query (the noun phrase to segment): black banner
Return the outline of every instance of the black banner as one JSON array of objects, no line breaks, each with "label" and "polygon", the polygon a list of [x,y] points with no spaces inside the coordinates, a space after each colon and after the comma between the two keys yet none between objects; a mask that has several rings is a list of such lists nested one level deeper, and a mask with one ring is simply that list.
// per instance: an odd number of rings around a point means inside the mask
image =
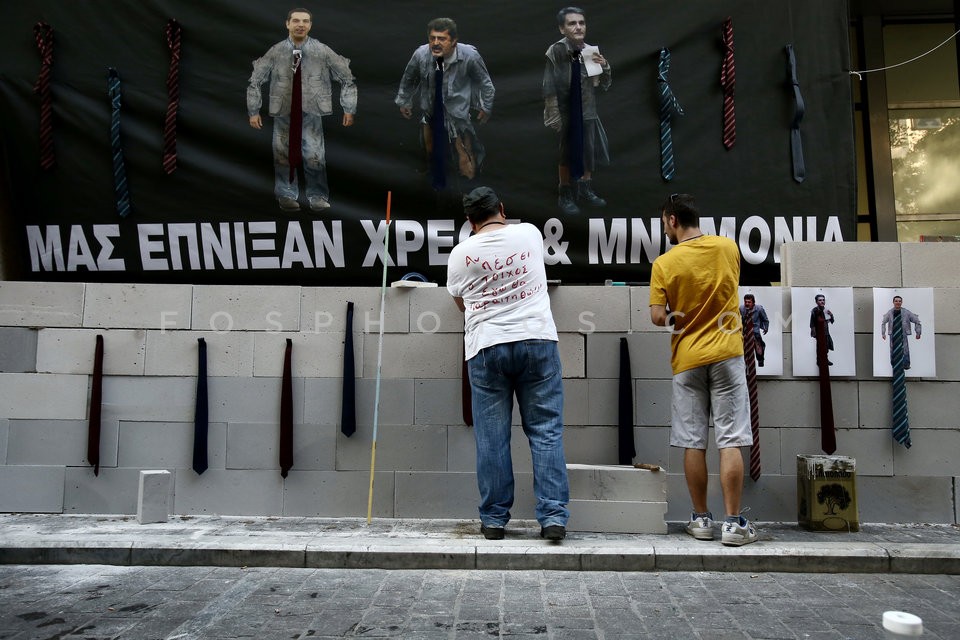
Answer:
[{"label": "black banner", "polygon": [[[267,84],[263,86],[262,130],[250,127],[245,101],[253,61],[287,37],[287,7],[249,0],[209,1],[36,0],[8,5],[0,29],[4,63],[0,76],[4,182],[27,276],[46,280],[374,285],[381,279],[386,192],[392,191],[391,280],[413,271],[443,283],[448,250],[468,233],[459,201],[462,191],[486,183],[502,196],[508,217],[537,224],[545,234],[550,276],[569,283],[648,280],[650,262],[665,249],[658,207],[671,192],[694,193],[704,213],[703,229],[737,238],[744,256],[744,284],[762,284],[779,279],[779,244],[792,240],[854,240],[855,172],[846,3],[833,0],[690,0],[681,3],[597,1],[585,6],[588,44],[597,45],[612,68],[612,86],[598,97],[598,112],[609,141],[610,165],[597,168],[592,185],[608,205],[565,216],[557,207],[557,132],[544,126],[542,86],[546,49],[560,38],[555,16],[560,4],[539,1],[460,3],[441,9],[459,25],[459,42],[477,46],[496,88],[490,121],[475,126],[486,152],[481,175],[434,192],[420,139],[416,100],[413,119],[404,119],[394,101],[407,60],[427,38],[426,22],[438,16],[435,2],[326,2],[305,7],[314,13],[310,35],[348,59],[359,93],[354,126],[343,127],[338,83],[333,84],[333,113],[323,118],[331,208],[320,211],[281,211],[276,198]],[[40,168],[40,98],[34,89],[42,63],[33,34],[38,21],[54,28],[52,79],[54,168]],[[170,55],[164,30],[171,17],[182,25],[176,170],[169,175],[162,164]],[[673,118],[672,133],[677,176],[667,183],[660,175],[658,57],[663,46],[671,51],[670,85],[685,114]],[[106,74],[112,66],[122,79],[121,136],[131,213],[123,219],[117,215]],[[736,68],[736,144],[728,151],[722,143],[721,27],[727,16],[733,19]],[[807,178],[796,183],[790,158],[795,93],[789,84],[785,45],[793,45],[805,113],[800,125]]]}]

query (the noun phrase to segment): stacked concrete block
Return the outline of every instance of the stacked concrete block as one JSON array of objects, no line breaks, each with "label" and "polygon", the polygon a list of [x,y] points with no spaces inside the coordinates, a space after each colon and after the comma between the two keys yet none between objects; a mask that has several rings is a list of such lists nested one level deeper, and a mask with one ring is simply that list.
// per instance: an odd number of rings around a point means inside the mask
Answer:
[{"label": "stacked concrete block", "polygon": [[169,495],[171,487],[171,473],[166,470],[145,470],[140,472],[139,477],[137,508],[137,519],[140,524],[144,524],[166,522],[169,517]]},{"label": "stacked concrete block", "polygon": [[599,465],[567,464],[570,487],[570,500],[569,507],[571,514],[567,529],[574,531],[667,534],[667,527],[664,517],[667,511],[666,472],[661,469],[653,471],[622,465]]}]

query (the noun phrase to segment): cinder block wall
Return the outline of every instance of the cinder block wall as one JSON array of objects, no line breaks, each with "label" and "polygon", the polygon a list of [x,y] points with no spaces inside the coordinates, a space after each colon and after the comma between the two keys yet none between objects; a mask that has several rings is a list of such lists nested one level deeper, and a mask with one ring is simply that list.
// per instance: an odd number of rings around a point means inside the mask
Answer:
[{"label": "cinder block wall", "polygon": [[[177,514],[365,516],[367,507],[378,342],[379,288],[331,288],[0,282],[0,511],[135,514],[139,470],[166,469],[173,473],[171,504]],[[783,286],[851,286],[855,287],[857,376],[833,381],[839,453],[857,458],[859,516],[863,522],[957,522],[957,456],[960,445],[960,247],[947,244],[868,244],[796,243],[783,246]],[[474,440],[461,414],[462,317],[443,288],[387,290],[373,514],[378,517],[475,518]],[[569,463],[616,463],[619,338],[629,338],[634,388],[637,461],[661,464],[668,470],[668,520],[684,520],[690,510],[679,452],[668,447],[670,404],[669,336],[649,322],[647,287],[562,286],[551,290],[565,375],[566,452]],[[913,448],[895,446],[890,433],[889,380],[872,377],[870,313],[873,287],[935,287],[938,378],[908,382]],[[746,480],[744,501],[755,520],[796,521],[795,455],[820,452],[816,380],[787,376],[760,381],[764,475],[758,483]],[[208,342],[210,468],[199,477],[191,468],[198,337]],[[355,302],[354,335],[357,382],[358,431],[348,439],[339,432],[346,301]],[[286,480],[280,476],[278,456],[281,375],[286,337],[293,339],[294,465]],[[87,415],[96,334],[105,342],[100,476],[86,463]],[[513,447],[518,489],[514,518],[534,516],[529,452],[516,419]],[[711,506],[721,511],[718,480],[711,477]],[[785,371],[791,371],[787,334]],[[707,457],[716,472],[716,451]]]}]

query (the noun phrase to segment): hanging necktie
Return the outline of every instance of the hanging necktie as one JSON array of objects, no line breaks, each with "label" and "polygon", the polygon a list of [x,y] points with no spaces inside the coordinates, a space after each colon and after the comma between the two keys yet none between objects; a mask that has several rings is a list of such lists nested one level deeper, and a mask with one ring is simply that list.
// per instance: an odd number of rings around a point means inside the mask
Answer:
[{"label": "hanging necktie", "polygon": [[461,398],[462,418],[466,426],[473,427],[472,406],[472,393],[470,385],[468,363],[463,359],[461,371]]},{"label": "hanging necktie", "polygon": [[721,70],[720,82],[723,93],[723,107],[722,120],[723,124],[722,139],[724,147],[729,150],[733,147],[736,139],[735,104],[735,68],[733,31],[732,18],[728,17],[723,23],[722,30],[723,59]]},{"label": "hanging necktie", "polygon": [[892,424],[893,438],[907,448],[911,448],[904,365],[904,340],[910,336],[904,334],[901,313],[901,309],[894,309],[891,329],[891,354],[892,376]]},{"label": "hanging necktie", "polygon": [[833,454],[836,449],[836,439],[829,368],[826,320],[823,311],[818,308],[815,312],[815,332],[817,363],[819,375],[821,427],[821,442],[822,450],[828,454]]},{"label": "hanging necktie", "polygon": [[575,51],[571,53],[569,100],[569,124],[567,132],[568,137],[567,144],[569,155],[569,170],[571,180],[578,180],[585,174],[584,153],[584,133],[582,99],[582,81],[581,77],[582,55],[580,51]]},{"label": "hanging necktie", "polygon": [[111,104],[110,138],[114,179],[116,208],[118,215],[122,218],[127,217],[130,213],[131,206],[123,152],[121,145],[120,134],[121,88],[120,79],[116,69],[110,67],[108,71],[108,79],[107,84],[108,94]]},{"label": "hanging necktie", "polygon": [[673,116],[680,116],[684,113],[669,85],[668,78],[671,56],[669,50],[664,47],[660,52],[657,81],[660,98],[660,134],[661,172],[662,178],[666,181],[672,180],[675,174],[675,168],[671,129]]},{"label": "hanging necktie", "polygon": [[746,378],[749,400],[751,427],[753,442],[750,452],[749,468],[750,476],[754,481],[758,480],[761,474],[760,449],[760,429],[758,395],[756,371],[756,342],[752,317],[752,311],[748,311],[744,323],[744,354]]},{"label": "hanging necktie", "polygon": [[34,87],[34,91],[40,98],[39,142],[40,160],[41,167],[46,170],[51,169],[55,164],[55,156],[53,140],[51,80],[53,57],[54,34],[52,26],[44,22],[37,22],[34,27],[34,36],[41,60],[40,72]]},{"label": "hanging necktie", "polygon": [[356,431],[356,415],[355,370],[353,340],[353,325],[354,305],[353,301],[348,301],[345,324],[344,348],[341,419],[341,433],[348,437]]},{"label": "hanging necktie", "polygon": [[626,337],[620,337],[620,354],[618,392],[618,464],[625,465],[631,465],[636,454],[633,430],[633,398],[632,377],[628,342]]},{"label": "hanging necktie", "polygon": [[787,44],[786,49],[788,74],[794,102],[794,115],[791,124],[791,149],[793,173],[794,180],[799,183],[804,181],[806,175],[801,136],[800,125],[805,113],[805,106],[801,93],[798,79],[795,53],[792,45]]},{"label": "hanging necktie", "polygon": [[282,477],[286,478],[289,470],[293,465],[293,411],[292,388],[292,339],[288,338],[286,342],[282,379],[280,415],[280,428],[279,461]]},{"label": "hanging necktie", "polygon": [[171,18],[167,22],[165,29],[166,42],[170,53],[170,63],[166,83],[168,95],[168,100],[163,129],[163,151],[162,162],[164,171],[168,174],[172,174],[177,168],[177,152],[176,148],[177,126],[177,115],[180,99],[179,82],[181,47],[182,27],[176,19]]},{"label": "hanging necktie", "polygon": [[204,338],[198,338],[198,356],[197,385],[195,411],[195,420],[192,469],[198,474],[202,474],[208,467],[208,402],[207,379],[207,347]]},{"label": "hanging necktie", "polygon": [[289,182],[293,183],[296,176],[296,169],[302,165],[302,133],[303,123],[302,100],[302,77],[301,73],[302,51],[294,48],[292,58],[293,80],[291,100],[291,110],[288,137],[289,141],[288,153],[289,167]]},{"label": "hanging necktie", "polygon": [[444,80],[443,57],[435,57],[434,62],[435,67],[434,74],[434,90],[433,111],[430,123],[432,144],[430,160],[431,164],[432,185],[435,190],[443,190],[446,186],[446,175],[447,137],[445,121],[445,111],[443,97],[443,84]]},{"label": "hanging necktie", "polygon": [[101,418],[102,402],[102,386],[104,343],[102,335],[97,335],[95,341],[94,369],[92,377],[88,432],[87,458],[89,463],[93,466],[95,476],[99,476],[100,458]]}]

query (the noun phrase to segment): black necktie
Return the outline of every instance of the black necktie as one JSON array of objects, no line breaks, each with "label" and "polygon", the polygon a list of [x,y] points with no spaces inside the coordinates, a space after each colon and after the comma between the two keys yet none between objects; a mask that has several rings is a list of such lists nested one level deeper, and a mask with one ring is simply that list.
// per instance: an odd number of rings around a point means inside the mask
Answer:
[{"label": "black necktie", "polygon": [[281,477],[286,478],[289,470],[293,465],[293,411],[292,388],[292,339],[288,338],[286,342],[283,369],[280,410],[280,434],[279,461],[281,469]]},{"label": "black necktie", "polygon": [[446,187],[446,170],[447,138],[443,97],[443,84],[444,80],[443,57],[438,57],[433,60],[435,65],[434,78],[434,93],[433,112],[430,122],[432,143],[431,156],[431,171],[433,188],[440,191]]},{"label": "black necktie", "polygon": [[208,467],[208,403],[207,380],[207,347],[204,338],[198,338],[198,358],[194,437],[192,469],[198,474],[202,474]]},{"label": "black necktie", "polygon": [[94,474],[98,477],[100,464],[100,450],[102,395],[102,384],[104,349],[103,335],[97,335],[95,341],[95,347],[94,366],[91,387],[91,394],[89,414],[87,455],[88,462],[94,467]]},{"label": "black necktie", "polygon": [[633,398],[632,377],[628,342],[626,337],[620,337],[620,356],[618,394],[618,463],[622,465],[631,465],[636,454],[633,430]]},{"label": "black necktie", "polygon": [[829,368],[826,319],[823,311],[818,308],[815,312],[815,332],[817,361],[819,376],[822,450],[828,454],[833,454],[836,449],[836,439]]},{"label": "black necktie", "polygon": [[794,180],[799,183],[804,181],[806,175],[800,128],[800,124],[804,116],[805,110],[804,101],[801,94],[797,72],[796,56],[792,45],[786,45],[788,79],[792,93],[794,105],[794,115],[791,124],[791,150],[793,173]]},{"label": "black necktie", "polygon": [[354,361],[353,336],[353,323],[354,305],[353,301],[348,301],[345,324],[342,394],[341,425],[341,432],[349,438],[356,430],[355,366]]},{"label": "black necktie", "polygon": [[911,445],[904,367],[904,340],[908,339],[910,333],[904,334],[901,309],[894,309],[891,331],[891,350],[892,382],[893,438],[908,449]]},{"label": "black necktie", "polygon": [[302,78],[301,74],[302,60],[302,51],[296,48],[293,52],[292,64],[293,70],[293,82],[291,98],[291,110],[288,136],[289,140],[288,152],[289,168],[289,183],[293,182],[296,175],[296,169],[302,165]]},{"label": "black necktie", "polygon": [[568,137],[569,167],[571,180],[578,180],[585,174],[584,151],[584,133],[582,103],[582,85],[581,75],[582,55],[580,51],[575,51],[571,53],[569,100],[569,124],[567,133]]}]

